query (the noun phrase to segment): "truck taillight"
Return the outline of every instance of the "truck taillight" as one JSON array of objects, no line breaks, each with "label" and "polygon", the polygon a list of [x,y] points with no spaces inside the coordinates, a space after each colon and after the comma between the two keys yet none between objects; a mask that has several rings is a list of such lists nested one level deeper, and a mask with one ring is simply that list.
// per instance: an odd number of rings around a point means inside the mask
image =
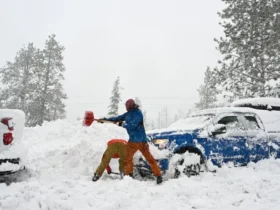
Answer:
[{"label": "truck taillight", "polygon": [[14,129],[12,121],[12,118],[2,118],[1,121],[1,123],[7,126],[10,131],[13,131]]},{"label": "truck taillight", "polygon": [[4,145],[8,145],[12,143],[13,139],[13,137],[12,133],[5,133],[3,136],[3,141]]}]

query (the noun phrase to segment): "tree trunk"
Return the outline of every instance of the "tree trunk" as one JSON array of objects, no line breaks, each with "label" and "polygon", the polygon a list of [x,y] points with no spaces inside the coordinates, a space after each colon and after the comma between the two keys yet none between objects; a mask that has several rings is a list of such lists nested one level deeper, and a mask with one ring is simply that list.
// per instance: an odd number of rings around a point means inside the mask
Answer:
[{"label": "tree trunk", "polygon": [[51,50],[50,50],[48,55],[48,59],[47,70],[45,75],[44,88],[42,95],[42,100],[41,105],[39,125],[42,125],[44,120],[45,110],[46,97],[47,89],[49,81],[50,71],[51,61],[50,56],[51,58]]}]

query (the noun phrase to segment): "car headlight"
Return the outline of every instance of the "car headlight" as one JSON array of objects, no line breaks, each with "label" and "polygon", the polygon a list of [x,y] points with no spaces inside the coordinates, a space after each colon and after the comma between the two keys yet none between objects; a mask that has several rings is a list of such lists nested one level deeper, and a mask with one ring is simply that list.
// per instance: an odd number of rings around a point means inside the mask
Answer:
[{"label": "car headlight", "polygon": [[161,149],[165,148],[169,141],[169,139],[154,139],[153,142],[154,144],[159,146],[160,150]]}]

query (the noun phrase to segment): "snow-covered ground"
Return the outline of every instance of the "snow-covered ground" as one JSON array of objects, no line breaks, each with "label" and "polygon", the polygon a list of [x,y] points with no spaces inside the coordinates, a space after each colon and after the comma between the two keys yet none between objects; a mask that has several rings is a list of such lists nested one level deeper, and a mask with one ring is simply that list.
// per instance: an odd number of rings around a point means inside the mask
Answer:
[{"label": "snow-covered ground", "polygon": [[[135,210],[140,209],[224,209],[229,210],[233,209],[256,210],[261,209],[280,210],[280,160],[265,160],[255,164],[251,163],[248,167],[232,168],[225,166],[217,170],[217,173],[204,173],[196,177],[181,177],[177,179],[170,179],[157,186],[154,180],[142,181],[136,180],[126,177],[121,181],[117,175],[107,175],[106,171],[101,179],[94,184],[91,180],[93,173],[99,163],[107,141],[113,138],[128,138],[125,130],[115,125],[94,123],[91,127],[83,127],[81,122],[56,121],[44,124],[42,127],[26,128],[23,139],[24,146],[29,148],[26,165],[29,172],[20,180],[8,186],[4,183],[0,184],[0,210],[34,210],[38,209],[47,210],[71,210],[104,209],[108,210],[119,209]],[[113,161],[113,169],[118,169],[117,161]]]}]

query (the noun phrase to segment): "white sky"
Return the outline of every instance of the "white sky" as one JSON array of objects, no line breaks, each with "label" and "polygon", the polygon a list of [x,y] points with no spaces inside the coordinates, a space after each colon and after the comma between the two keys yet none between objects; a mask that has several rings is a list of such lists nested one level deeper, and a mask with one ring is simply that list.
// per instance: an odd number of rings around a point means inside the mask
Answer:
[{"label": "white sky", "polygon": [[25,44],[32,42],[38,47],[42,47],[49,34],[56,34],[59,42],[66,47],[64,63],[67,69],[65,75],[65,90],[69,98],[66,102],[68,119],[74,119],[78,116],[83,116],[85,110],[92,110],[97,117],[106,115],[110,96],[114,80],[119,76],[123,87],[122,96],[123,101],[120,108],[120,113],[124,112],[123,104],[127,98],[139,97],[150,118],[156,119],[158,113],[167,105],[169,114],[173,114],[179,109],[186,111],[198,100],[197,88],[203,83],[204,73],[207,66],[214,67],[219,59],[219,52],[215,49],[216,45],[213,40],[223,35],[222,29],[218,24],[220,20],[216,13],[225,7],[220,0],[100,0],[0,0],[0,24],[1,28],[0,51],[0,66],[4,65],[7,60],[13,60],[17,51]]}]

